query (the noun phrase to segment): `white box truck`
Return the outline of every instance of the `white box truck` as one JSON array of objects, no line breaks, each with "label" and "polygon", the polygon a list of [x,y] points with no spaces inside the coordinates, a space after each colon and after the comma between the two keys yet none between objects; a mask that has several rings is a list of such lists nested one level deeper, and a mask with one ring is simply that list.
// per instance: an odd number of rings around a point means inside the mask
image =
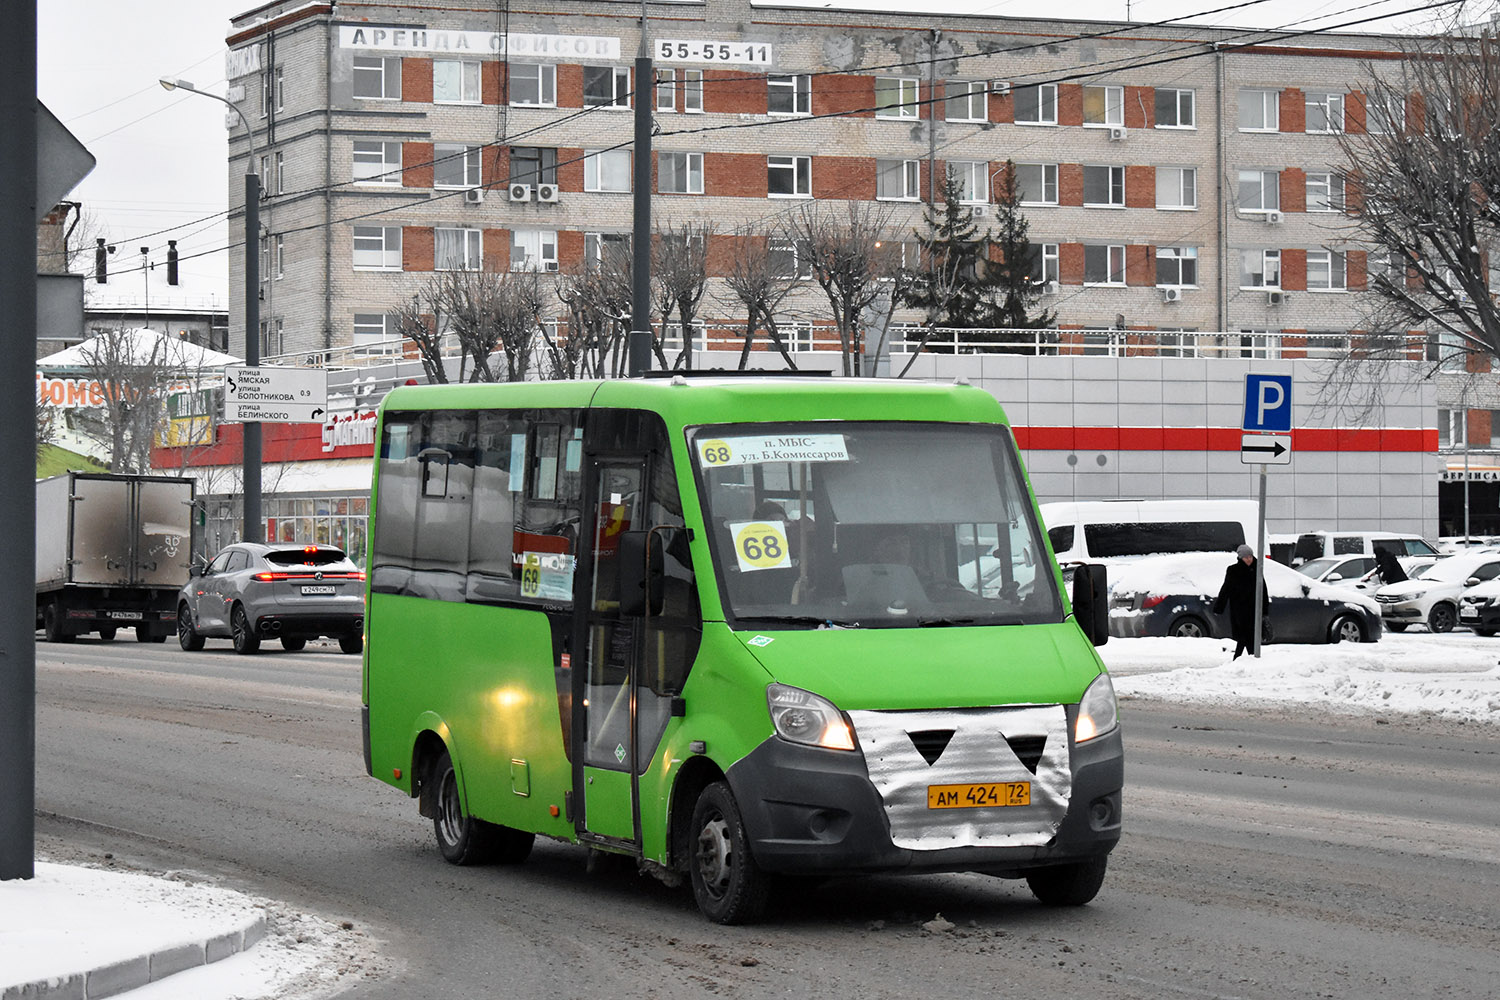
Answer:
[{"label": "white box truck", "polygon": [[36,483],[36,623],[50,642],[68,641],[79,634],[96,633],[108,640],[121,628],[134,628],[138,642],[160,642],[176,632],[176,599],[179,588],[188,577],[195,483],[192,479],[106,474],[67,473]]}]

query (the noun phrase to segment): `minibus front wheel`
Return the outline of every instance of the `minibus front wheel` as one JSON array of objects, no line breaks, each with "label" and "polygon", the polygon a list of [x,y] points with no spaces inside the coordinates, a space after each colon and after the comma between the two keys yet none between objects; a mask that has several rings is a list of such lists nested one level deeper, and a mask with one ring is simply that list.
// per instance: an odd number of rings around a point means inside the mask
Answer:
[{"label": "minibus front wheel", "polygon": [[1049,906],[1081,906],[1090,902],[1097,894],[1102,885],[1107,867],[1107,855],[1100,855],[1085,861],[1039,868],[1026,871],[1025,877],[1032,894],[1042,903]]},{"label": "minibus front wheel", "polygon": [[717,781],[706,786],[697,801],[691,821],[690,874],[695,899],[703,914],[716,923],[729,925],[754,922],[764,910],[768,894],[768,882],[751,855],[748,835],[730,789],[724,781]]},{"label": "minibus front wheel", "polygon": [[445,749],[434,762],[432,773],[437,793],[433,822],[440,853],[450,863],[457,865],[474,865],[496,861],[507,864],[520,863],[529,855],[534,842],[534,835],[480,820],[464,812],[450,755]]}]

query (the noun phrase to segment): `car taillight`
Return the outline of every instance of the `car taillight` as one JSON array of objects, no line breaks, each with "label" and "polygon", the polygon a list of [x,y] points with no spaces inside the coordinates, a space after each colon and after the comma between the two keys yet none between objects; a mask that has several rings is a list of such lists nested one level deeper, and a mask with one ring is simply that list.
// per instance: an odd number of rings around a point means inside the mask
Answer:
[{"label": "car taillight", "polygon": [[1149,595],[1142,601],[1142,609],[1150,609],[1162,603],[1167,599],[1167,595]]},{"label": "car taillight", "polygon": [[253,574],[252,579],[263,582],[282,581],[290,578],[290,574],[281,572],[262,572]]}]

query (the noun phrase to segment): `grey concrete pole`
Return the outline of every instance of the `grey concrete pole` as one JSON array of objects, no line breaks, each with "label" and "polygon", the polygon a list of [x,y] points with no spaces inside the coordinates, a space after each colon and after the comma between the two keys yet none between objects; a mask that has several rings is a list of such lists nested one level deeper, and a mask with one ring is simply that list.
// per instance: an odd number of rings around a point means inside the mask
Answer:
[{"label": "grey concrete pole", "polygon": [[0,366],[0,517],[8,529],[0,533],[0,564],[8,571],[0,575],[0,880],[34,878],[36,630],[24,627],[35,620],[35,592],[24,587],[24,567],[35,564],[35,444],[36,270],[37,102],[36,5],[32,2],[12,5],[5,31],[0,33],[0,151],[0,258],[9,264],[0,271],[0,312],[8,362]]},{"label": "grey concrete pole", "polygon": [[[245,364],[254,368],[260,364],[259,318],[259,215],[260,181],[254,171],[255,161],[252,153],[244,184],[245,261]],[[258,421],[248,421],[242,424],[242,447],[243,541],[264,542],[262,510],[262,424]]]}]

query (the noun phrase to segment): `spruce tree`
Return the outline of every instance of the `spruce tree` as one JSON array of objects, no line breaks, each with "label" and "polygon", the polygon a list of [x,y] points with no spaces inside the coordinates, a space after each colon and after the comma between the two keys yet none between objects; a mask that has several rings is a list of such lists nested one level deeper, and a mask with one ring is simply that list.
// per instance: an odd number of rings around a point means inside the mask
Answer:
[{"label": "spruce tree", "polygon": [[1051,327],[1057,318],[1055,312],[1044,309],[1031,312],[1044,290],[1045,283],[1039,250],[1028,239],[1029,224],[1020,208],[1020,196],[1014,163],[1008,159],[999,174],[996,202],[995,234],[989,239],[996,252],[986,263],[989,274],[988,287],[993,290],[994,326],[1011,329],[1034,329]]},{"label": "spruce tree", "polygon": [[962,204],[963,190],[955,174],[950,171],[944,177],[941,188],[941,201],[924,209],[923,229],[915,234],[921,249],[921,258],[916,267],[908,268],[905,299],[907,304],[926,310],[929,326],[971,329],[992,325],[995,313],[989,270],[986,266],[989,242],[988,232],[980,233],[970,208]]}]

